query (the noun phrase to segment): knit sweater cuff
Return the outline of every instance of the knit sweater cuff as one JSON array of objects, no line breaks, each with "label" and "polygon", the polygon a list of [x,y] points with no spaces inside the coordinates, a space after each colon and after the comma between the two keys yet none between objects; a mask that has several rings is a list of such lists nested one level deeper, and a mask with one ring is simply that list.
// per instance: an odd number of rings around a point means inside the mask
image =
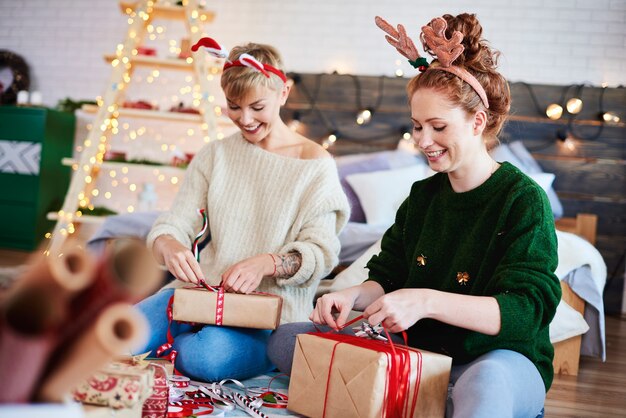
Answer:
[{"label": "knit sweater cuff", "polygon": [[288,244],[281,248],[280,252],[284,254],[292,252],[298,252],[301,256],[301,265],[297,272],[291,277],[284,279],[277,279],[276,283],[280,286],[294,286],[301,285],[310,280],[320,279],[322,275],[316,274],[319,267],[324,265],[324,260],[322,254],[315,254],[321,251],[315,251],[312,244],[300,242],[294,242]]},{"label": "knit sweater cuff", "polygon": [[519,338],[520,334],[530,337],[535,335],[537,331],[535,322],[529,319],[524,313],[528,311],[528,307],[523,303],[523,297],[510,293],[503,293],[494,296],[500,308],[501,324],[500,331],[498,335],[502,338],[510,339],[514,340]]}]

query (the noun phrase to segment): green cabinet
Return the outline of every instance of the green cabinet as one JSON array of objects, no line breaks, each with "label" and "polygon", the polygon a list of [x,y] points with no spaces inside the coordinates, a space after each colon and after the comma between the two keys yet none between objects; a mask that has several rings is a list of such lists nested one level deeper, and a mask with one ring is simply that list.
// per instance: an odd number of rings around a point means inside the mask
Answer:
[{"label": "green cabinet", "polygon": [[0,225],[0,247],[30,250],[35,248],[47,232],[52,230],[55,223],[46,219],[47,212],[60,210],[70,181],[71,168],[61,165],[62,158],[72,156],[75,127],[75,118],[73,114],[42,108],[0,106]]}]

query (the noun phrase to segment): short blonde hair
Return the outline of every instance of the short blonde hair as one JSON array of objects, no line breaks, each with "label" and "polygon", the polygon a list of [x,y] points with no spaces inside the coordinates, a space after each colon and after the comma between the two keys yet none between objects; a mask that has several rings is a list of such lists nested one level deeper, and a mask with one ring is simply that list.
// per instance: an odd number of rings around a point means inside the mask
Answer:
[{"label": "short blonde hair", "polygon": [[[227,98],[234,100],[238,100],[244,98],[249,91],[260,86],[262,86],[279,92],[284,83],[278,76],[270,72],[269,78],[262,73],[251,68],[237,66],[228,68],[221,76],[221,86]],[[251,43],[235,47],[230,52],[227,60],[232,61],[237,60],[241,54],[246,53],[252,56],[263,64],[268,64],[276,68],[284,73],[283,63],[280,55],[276,49],[270,45]]]}]

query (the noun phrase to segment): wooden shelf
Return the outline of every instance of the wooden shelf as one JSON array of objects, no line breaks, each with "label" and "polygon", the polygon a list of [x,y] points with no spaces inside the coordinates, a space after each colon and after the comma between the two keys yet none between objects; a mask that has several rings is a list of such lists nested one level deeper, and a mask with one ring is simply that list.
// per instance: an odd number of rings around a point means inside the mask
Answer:
[{"label": "wooden shelf", "polygon": [[[198,114],[194,114],[177,112],[168,112],[164,111],[130,108],[118,107],[119,117],[131,117],[149,119],[154,119],[172,122],[182,122],[201,123],[203,122],[202,115]],[[82,105],[81,110],[87,113],[93,114],[97,113],[99,107],[96,105]]]},{"label": "wooden shelf", "polygon": [[[189,62],[185,59],[167,58],[159,58],[154,56],[142,55],[137,55],[130,58],[131,64],[132,65],[162,68],[189,71],[193,71],[193,63]],[[119,57],[113,55],[105,55],[103,59],[110,63]]]},{"label": "wooden shelf", "polygon": [[[156,169],[164,173],[169,172],[172,174],[176,174],[181,175],[185,173],[185,168],[176,167],[168,165],[160,165],[144,164],[128,162],[108,161],[104,161],[101,165],[101,169],[117,170],[123,167],[144,169]],[[73,166],[78,164],[80,162],[78,160],[71,158],[62,158],[62,165],[67,166]]]},{"label": "wooden shelf", "polygon": [[[202,123],[204,122],[203,115],[178,112],[174,112],[155,110],[151,110],[130,108],[118,107],[119,117],[126,117],[161,120],[169,122]],[[98,109],[98,105],[83,105],[80,109],[86,113],[93,114],[97,113]],[[226,128],[234,126],[228,118],[222,117],[218,119],[217,124],[219,127]]]},{"label": "wooden shelf", "polygon": [[[103,223],[108,216],[94,216],[84,215],[79,217],[75,217],[72,221],[74,223],[93,224],[97,225]],[[52,220],[56,221],[60,219],[59,218],[58,212],[49,212],[46,216],[48,220]]]},{"label": "wooden shelf", "polygon": [[[157,3],[153,7],[152,15],[154,19],[162,18],[162,19],[185,20],[186,18],[184,7],[173,5],[161,5]],[[214,12],[199,9],[197,10],[199,19],[204,23],[209,23],[213,21],[215,16]],[[119,5],[122,12],[128,14],[136,9],[137,5],[137,2],[127,1],[120,1]]]}]

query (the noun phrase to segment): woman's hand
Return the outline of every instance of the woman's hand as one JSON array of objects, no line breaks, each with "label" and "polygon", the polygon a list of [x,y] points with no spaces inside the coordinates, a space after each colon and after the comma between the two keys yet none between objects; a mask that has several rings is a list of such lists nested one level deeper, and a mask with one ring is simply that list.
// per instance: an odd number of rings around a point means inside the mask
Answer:
[{"label": "woman's hand", "polygon": [[318,298],[314,309],[309,318],[313,322],[318,324],[327,325],[336,330],[340,329],[345,324],[350,312],[354,306],[355,301],[358,295],[357,288],[350,288],[340,291],[326,294]]},{"label": "woman's hand", "polygon": [[272,275],[276,270],[273,257],[269,254],[261,254],[241,261],[228,268],[222,275],[222,285],[225,291],[245,294],[250,293],[257,289],[263,277]]},{"label": "woman's hand", "polygon": [[199,264],[190,250],[173,237],[169,235],[163,235],[154,240],[153,249],[158,262],[163,262],[176,279],[190,283],[197,283],[204,278],[202,271]]},{"label": "woman's hand", "polygon": [[397,333],[405,330],[412,326],[419,320],[426,317],[427,313],[426,306],[426,298],[428,289],[415,289],[405,288],[381,296],[365,309],[363,314],[370,324],[374,325],[381,324],[391,333]]}]

